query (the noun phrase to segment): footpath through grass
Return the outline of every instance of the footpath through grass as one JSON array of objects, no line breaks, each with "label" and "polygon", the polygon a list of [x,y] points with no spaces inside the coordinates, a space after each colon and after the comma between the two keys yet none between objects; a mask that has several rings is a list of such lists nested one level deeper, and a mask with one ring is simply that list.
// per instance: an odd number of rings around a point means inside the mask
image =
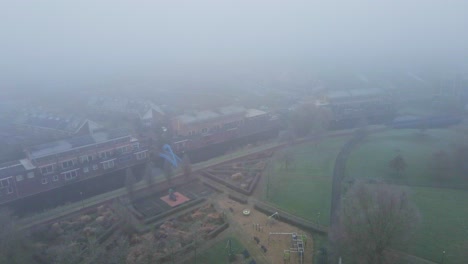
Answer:
[{"label": "footpath through grass", "polygon": [[265,190],[264,195],[264,199],[273,204],[286,211],[309,220],[318,222],[319,224],[328,226],[329,221],[329,217],[333,170],[335,159],[344,144],[349,138],[349,136],[343,136],[339,137],[326,138],[319,142],[308,142],[301,144],[288,147],[283,150],[293,155],[294,161],[291,167],[287,169],[283,168],[281,162],[276,160],[272,163],[272,167],[269,173],[262,179],[266,182],[264,185]]}]

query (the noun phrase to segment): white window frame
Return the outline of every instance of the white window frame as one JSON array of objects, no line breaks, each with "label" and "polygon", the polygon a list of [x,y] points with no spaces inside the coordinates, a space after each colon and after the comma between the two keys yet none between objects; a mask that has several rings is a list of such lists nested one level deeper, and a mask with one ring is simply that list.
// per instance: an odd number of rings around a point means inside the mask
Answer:
[{"label": "white window frame", "polygon": [[123,146],[116,148],[116,151],[121,154],[125,154],[131,152],[131,147],[130,145],[126,145],[124,146]]},{"label": "white window frame", "polygon": [[[4,178],[6,179],[1,179],[0,182],[0,188],[6,188],[10,187],[9,178]],[[6,182],[6,185],[4,185],[4,182]]]},{"label": "white window frame", "polygon": [[12,194],[13,193],[13,189],[10,185],[8,188],[7,186],[7,194]]},{"label": "white window frame", "polygon": [[[71,180],[77,177],[78,175],[78,170],[80,169],[77,169],[68,171],[62,173],[64,176],[65,180]],[[76,175],[73,175],[74,174]]]},{"label": "white window frame", "polygon": [[[108,160],[100,163],[102,164],[104,170],[106,170],[111,169],[115,167],[115,163],[114,160],[116,159],[110,159],[112,160]],[[111,164],[113,165],[110,165]]]},{"label": "white window frame", "polygon": [[48,183],[48,181],[47,177],[43,177],[41,180],[41,183],[44,185]]},{"label": "white window frame", "polygon": [[53,175],[53,181],[58,181],[59,180],[59,176],[57,175]]},{"label": "white window frame", "polygon": [[35,176],[33,171],[31,171],[27,173],[27,178],[30,179],[34,178]]},{"label": "white window frame", "polygon": [[22,181],[24,180],[24,176],[21,174],[20,174],[15,177],[17,182]]},{"label": "white window frame", "polygon": [[140,147],[138,142],[132,144],[133,151],[139,150]]},{"label": "white window frame", "polygon": [[98,170],[99,168],[100,167],[96,164],[93,165],[93,170]]},{"label": "white window frame", "polygon": [[88,155],[84,155],[80,156],[80,162],[83,163],[87,162],[92,161],[92,156]]},{"label": "white window frame", "polygon": [[[74,159],[69,159],[71,160],[62,161],[61,163],[62,169],[67,169],[73,167],[75,164]],[[71,166],[64,167],[64,163],[68,163],[71,162]]]},{"label": "white window frame", "polygon": [[137,160],[141,160],[146,158],[147,156],[147,152],[146,150],[144,151],[136,152],[135,155]]},{"label": "white window frame", "polygon": [[89,167],[83,167],[83,172],[85,173],[89,173]]},{"label": "white window frame", "polygon": [[100,151],[98,154],[99,158],[103,159],[108,158],[110,158],[112,156],[113,150],[106,150],[104,151]]}]

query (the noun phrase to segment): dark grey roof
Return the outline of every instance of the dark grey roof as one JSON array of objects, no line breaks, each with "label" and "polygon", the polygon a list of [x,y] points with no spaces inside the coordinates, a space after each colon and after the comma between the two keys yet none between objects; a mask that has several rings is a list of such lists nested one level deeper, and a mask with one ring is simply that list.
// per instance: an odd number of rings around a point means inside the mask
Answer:
[{"label": "dark grey roof", "polygon": [[129,130],[125,129],[118,129],[110,131],[102,132],[97,132],[90,135],[69,138],[67,139],[51,142],[35,146],[29,148],[29,154],[32,159],[64,152],[81,147],[101,143],[115,139],[130,136]]},{"label": "dark grey roof", "polygon": [[14,161],[12,162],[11,162],[0,164],[0,179],[3,178],[13,176],[24,173],[26,171],[24,167],[20,162],[21,161]]},{"label": "dark grey roof", "polygon": [[74,133],[86,120],[86,119],[74,116],[66,117],[60,117],[53,115],[42,113],[24,113],[17,121],[18,124],[43,128],[58,130]]}]

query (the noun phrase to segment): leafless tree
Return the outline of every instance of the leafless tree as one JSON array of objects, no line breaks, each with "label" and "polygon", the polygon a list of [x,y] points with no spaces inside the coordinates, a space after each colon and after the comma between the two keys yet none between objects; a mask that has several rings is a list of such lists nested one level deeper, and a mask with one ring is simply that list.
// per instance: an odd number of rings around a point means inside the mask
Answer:
[{"label": "leafless tree", "polygon": [[311,134],[317,135],[318,136],[324,133],[328,128],[330,122],[332,118],[332,112],[328,109],[316,107],[313,103],[308,103],[300,106],[291,113],[290,118],[290,123],[293,129],[295,134],[299,136],[305,136]]},{"label": "leafless tree", "polygon": [[30,239],[27,239],[29,235],[27,231],[21,230],[17,227],[15,218],[14,218],[9,210],[5,209],[0,209],[0,263],[24,264],[31,263],[35,263],[34,259],[33,261],[34,250],[31,244],[29,243]]},{"label": "leafless tree", "polygon": [[294,153],[288,150],[281,150],[277,152],[275,156],[276,156],[276,160],[281,164],[281,167],[287,170],[293,165],[295,160]]},{"label": "leafless tree", "polygon": [[185,178],[189,178],[192,172],[192,168],[191,163],[189,156],[185,153],[183,156],[181,165],[182,163],[183,173]]},{"label": "leafless tree", "polygon": [[163,171],[167,181],[168,181],[169,184],[173,175],[173,169],[172,165],[169,161],[165,160],[163,166]]},{"label": "leafless tree", "polygon": [[401,176],[405,169],[406,169],[407,165],[404,159],[401,154],[399,154],[393,158],[389,163],[389,167],[396,171],[397,175],[400,176]]},{"label": "leafless tree", "polygon": [[136,228],[137,222],[133,215],[129,209],[124,203],[122,200],[115,200],[112,205],[112,209],[118,218],[120,222],[120,227],[123,233],[129,236],[135,232]]},{"label": "leafless tree", "polygon": [[134,191],[136,179],[130,167],[126,169],[126,174],[125,185],[127,192],[128,196],[132,201],[134,198]]},{"label": "leafless tree", "polygon": [[351,186],[344,197],[340,211],[340,220],[338,225],[333,228],[332,234],[339,253],[346,261],[346,263],[362,263],[375,264],[390,263],[386,257],[386,250],[403,243],[409,238],[419,221],[419,216],[417,208],[413,205],[406,191],[394,186],[381,183],[377,184],[366,184],[358,182]]},{"label": "leafless tree", "polygon": [[146,164],[144,172],[144,178],[146,183],[148,187],[150,187],[152,186],[154,182],[154,178],[152,172],[152,165],[151,161],[148,161]]}]

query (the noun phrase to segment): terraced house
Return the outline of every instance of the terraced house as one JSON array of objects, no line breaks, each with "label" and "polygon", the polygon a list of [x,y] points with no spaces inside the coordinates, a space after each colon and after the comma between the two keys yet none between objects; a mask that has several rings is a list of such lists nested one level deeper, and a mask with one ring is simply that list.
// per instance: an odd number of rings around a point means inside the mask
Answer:
[{"label": "terraced house", "polygon": [[113,130],[115,131],[98,132],[83,136],[75,137],[43,144],[26,149],[26,158],[0,165],[0,204],[61,187],[65,185],[102,175],[145,162],[148,158],[148,144],[134,137],[125,130]]}]

